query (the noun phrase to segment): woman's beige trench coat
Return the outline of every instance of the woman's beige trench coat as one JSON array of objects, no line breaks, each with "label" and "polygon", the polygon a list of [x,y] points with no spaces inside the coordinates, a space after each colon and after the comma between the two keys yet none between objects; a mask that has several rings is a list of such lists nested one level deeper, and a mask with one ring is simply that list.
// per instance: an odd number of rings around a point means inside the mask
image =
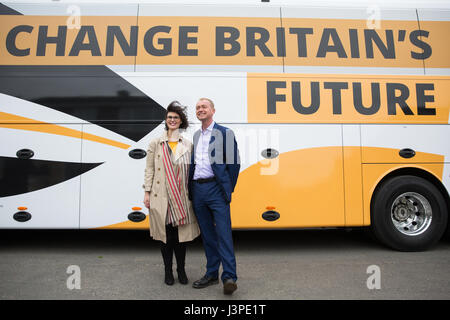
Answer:
[{"label": "woman's beige trench coat", "polygon": [[[163,132],[162,136],[151,141],[148,148],[147,153],[144,183],[143,187],[146,191],[150,191],[150,207],[149,211],[150,235],[156,240],[160,240],[166,243],[166,233],[165,229],[168,204],[168,195],[166,183],[166,175],[163,160],[163,155],[162,142],[168,140],[167,131]],[[182,196],[187,197],[188,209],[188,214],[191,215],[193,222],[189,224],[178,226],[178,234],[180,242],[190,241],[196,238],[200,233],[196,218],[193,209],[191,201],[188,199],[187,188],[186,192],[182,192]],[[178,136],[179,142],[173,157],[174,161],[179,161],[182,155],[188,152],[188,156],[182,158],[191,160],[192,143],[177,132],[173,132]],[[187,181],[188,177],[182,177],[182,184],[187,185]]]}]

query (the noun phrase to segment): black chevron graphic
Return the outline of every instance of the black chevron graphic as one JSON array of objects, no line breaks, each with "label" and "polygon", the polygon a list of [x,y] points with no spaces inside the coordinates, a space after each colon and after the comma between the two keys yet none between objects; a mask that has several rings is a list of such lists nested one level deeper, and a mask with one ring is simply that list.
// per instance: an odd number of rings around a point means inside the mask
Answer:
[{"label": "black chevron graphic", "polygon": [[16,195],[34,191],[49,187],[73,178],[86,172],[104,163],[77,163],[27,159],[27,160],[11,157],[0,157],[0,197],[4,197]]},{"label": "black chevron graphic", "polygon": [[[0,66],[0,93],[6,94],[39,104],[65,113],[101,126],[113,131],[134,141],[138,141],[162,122],[166,112],[164,108],[144,93],[105,66]],[[142,124],[131,130],[129,129],[131,124]]]},{"label": "black chevron graphic", "polygon": [[0,15],[22,15],[21,13],[1,3],[0,4]]}]

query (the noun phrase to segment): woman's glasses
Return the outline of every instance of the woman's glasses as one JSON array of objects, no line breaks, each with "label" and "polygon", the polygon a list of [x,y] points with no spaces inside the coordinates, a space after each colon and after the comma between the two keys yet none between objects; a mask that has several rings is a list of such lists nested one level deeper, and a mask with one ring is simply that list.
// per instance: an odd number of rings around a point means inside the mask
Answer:
[{"label": "woman's glasses", "polygon": [[178,120],[181,118],[178,116],[167,116],[167,118],[165,119],[170,120]]}]

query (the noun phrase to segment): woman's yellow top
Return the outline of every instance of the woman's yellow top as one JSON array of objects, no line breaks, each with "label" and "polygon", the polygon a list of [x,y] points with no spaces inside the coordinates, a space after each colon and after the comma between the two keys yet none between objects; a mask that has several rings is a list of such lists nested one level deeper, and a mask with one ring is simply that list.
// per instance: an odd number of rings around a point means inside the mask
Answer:
[{"label": "woman's yellow top", "polygon": [[178,145],[178,141],[175,141],[173,142],[170,141],[168,142],[173,154],[175,154],[177,145]]}]

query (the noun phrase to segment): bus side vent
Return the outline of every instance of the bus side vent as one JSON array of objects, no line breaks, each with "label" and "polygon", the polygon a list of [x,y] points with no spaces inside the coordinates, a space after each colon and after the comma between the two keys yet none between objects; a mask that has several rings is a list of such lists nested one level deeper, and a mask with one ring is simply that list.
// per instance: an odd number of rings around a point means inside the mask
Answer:
[{"label": "bus side vent", "polygon": [[280,218],[280,214],[277,212],[272,210],[268,210],[270,211],[267,211],[262,214],[262,218],[267,221],[274,221]]},{"label": "bus side vent", "polygon": [[415,152],[414,150],[407,148],[403,149],[402,148],[399,152],[399,154],[401,157],[409,159],[410,158],[414,157],[416,153]]},{"label": "bus side vent", "polygon": [[129,156],[134,159],[141,159],[145,157],[146,157],[146,151],[145,151],[141,149],[134,149],[129,152]]},{"label": "bus side vent", "polygon": [[25,222],[31,219],[31,214],[25,211],[19,211],[13,215],[14,220],[18,221],[19,222]]},{"label": "bus side vent", "polygon": [[145,220],[146,216],[144,213],[136,211],[133,211],[135,212],[131,212],[128,216],[128,219],[133,222],[140,222],[144,220]]},{"label": "bus side vent", "polygon": [[266,148],[268,149],[263,150],[261,154],[262,154],[263,157],[267,159],[271,159],[276,158],[279,154],[280,153],[276,150],[271,148]]},{"label": "bus side vent", "polygon": [[20,159],[24,159],[24,160],[32,158],[34,156],[34,152],[32,150],[28,149],[22,149],[18,151],[17,150],[16,156]]}]

